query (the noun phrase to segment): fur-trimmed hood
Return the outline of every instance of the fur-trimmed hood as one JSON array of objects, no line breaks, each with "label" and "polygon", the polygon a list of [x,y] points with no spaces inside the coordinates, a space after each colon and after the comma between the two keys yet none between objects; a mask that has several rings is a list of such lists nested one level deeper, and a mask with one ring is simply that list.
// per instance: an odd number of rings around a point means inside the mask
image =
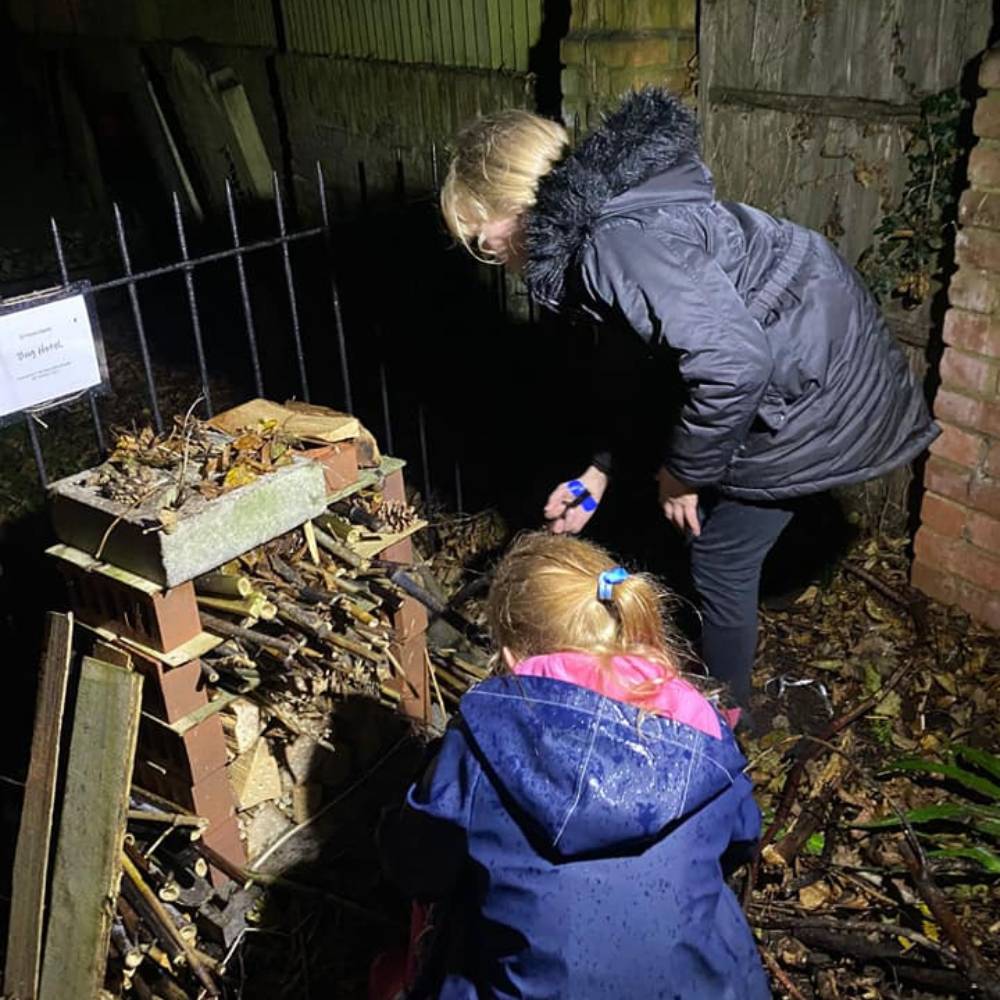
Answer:
[{"label": "fur-trimmed hood", "polygon": [[684,157],[698,157],[698,128],[694,113],[666,91],[650,86],[627,96],[617,110],[605,117],[603,124],[582,140],[581,144],[540,181],[535,206],[528,215],[525,226],[527,258],[523,277],[534,299],[556,308],[565,297],[568,271],[587,238],[590,229],[611,200],[666,171]]}]

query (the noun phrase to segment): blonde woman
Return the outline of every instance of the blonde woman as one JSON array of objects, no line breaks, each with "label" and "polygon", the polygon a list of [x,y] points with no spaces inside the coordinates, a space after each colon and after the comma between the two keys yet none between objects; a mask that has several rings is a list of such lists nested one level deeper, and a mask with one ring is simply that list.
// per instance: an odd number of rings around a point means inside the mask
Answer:
[{"label": "blonde woman", "polygon": [[[746,205],[718,201],[699,152],[693,113],[667,93],[650,88],[631,96],[572,152],[563,126],[525,111],[508,110],[473,121],[461,132],[442,193],[443,214],[452,234],[476,255],[520,270],[534,299],[556,310],[575,310],[634,331],[654,353],[674,360],[681,390],[663,389],[663,452],[649,457],[664,515],[689,538],[692,574],[703,611],[701,653],[713,676],[727,682],[738,701],[747,703],[757,634],[757,602],[762,561],[792,517],[802,497],[881,475],[920,456],[938,433],[913,375],[872,300],[855,273],[821,235]],[[609,486],[610,456],[603,452],[580,476],[555,488],[543,510],[554,532],[580,532]]]},{"label": "blonde woman", "polygon": [[382,825],[380,840],[387,867],[399,885],[419,900],[441,902],[438,936],[419,983],[407,995],[469,1000],[482,997],[565,998],[576,1000],[667,997],[688,1000],[761,1000],[770,996],[750,930],[723,871],[746,856],[759,835],[760,821],[741,753],[723,714],[678,673],[682,654],[664,630],[662,593],[650,577],[628,573],[598,547],[577,539],[540,532],[516,540],[498,568],[489,597],[491,628],[502,657],[502,671],[466,694],[425,777],[410,790],[402,812]]}]

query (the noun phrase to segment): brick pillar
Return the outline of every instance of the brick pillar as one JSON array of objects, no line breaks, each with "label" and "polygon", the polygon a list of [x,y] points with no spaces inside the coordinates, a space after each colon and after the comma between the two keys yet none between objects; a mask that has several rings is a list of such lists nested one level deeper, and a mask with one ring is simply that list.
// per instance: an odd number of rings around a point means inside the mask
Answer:
[{"label": "brick pillar", "polygon": [[925,476],[925,493],[915,545],[916,560],[912,572],[912,583],[934,598],[959,606],[977,620],[1000,629],[1000,45],[989,52],[982,62],[979,81],[987,93],[978,101],[972,126],[979,140],[969,162],[970,187],[961,197],[956,245],[959,268],[951,280],[944,330],[945,349],[940,366],[941,386],[934,403],[935,414],[944,432],[933,445]]},{"label": "brick pillar", "polygon": [[577,122],[581,131],[595,123],[599,113],[626,91],[647,84],[663,86],[678,94],[690,95],[694,80],[694,59],[697,48],[696,25],[697,0],[573,0],[569,34],[562,42],[561,53],[565,68],[562,75],[564,122],[571,128]]}]

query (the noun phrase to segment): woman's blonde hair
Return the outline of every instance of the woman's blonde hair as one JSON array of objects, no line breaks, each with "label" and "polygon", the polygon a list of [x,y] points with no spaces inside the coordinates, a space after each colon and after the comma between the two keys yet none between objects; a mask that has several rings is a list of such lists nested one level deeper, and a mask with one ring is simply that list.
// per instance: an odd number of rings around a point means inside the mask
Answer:
[{"label": "woman's blonde hair", "polygon": [[491,263],[490,254],[480,245],[479,234],[484,223],[518,215],[534,204],[539,181],[564,154],[569,144],[568,134],[563,125],[522,109],[507,109],[482,116],[470,122],[457,135],[454,153],[441,192],[441,208],[448,230],[474,255]]},{"label": "woman's blonde hair", "polygon": [[630,687],[630,700],[641,705],[663,680],[677,676],[688,654],[665,617],[669,593],[649,575],[634,572],[612,587],[610,600],[603,601],[598,598],[598,577],[616,565],[609,554],[595,544],[564,535],[534,532],[516,538],[497,568],[488,598],[488,614],[494,641],[520,659],[557,652],[575,651],[597,655],[604,670],[613,671],[615,656],[638,656],[663,668],[662,680]]}]

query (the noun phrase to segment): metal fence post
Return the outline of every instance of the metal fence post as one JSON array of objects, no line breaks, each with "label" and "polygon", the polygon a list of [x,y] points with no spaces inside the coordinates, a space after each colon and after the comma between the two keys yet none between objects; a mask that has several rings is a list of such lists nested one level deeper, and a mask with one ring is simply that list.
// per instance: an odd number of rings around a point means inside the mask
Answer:
[{"label": "metal fence post", "polygon": [[[259,397],[264,395],[263,381],[257,344],[255,327],[249,295],[242,253],[237,253],[235,258],[237,269],[238,279],[256,390]],[[226,178],[225,187],[227,206],[234,249],[239,250],[241,246],[234,200],[230,180]]]},{"label": "metal fence post", "polygon": [[330,271],[330,283],[337,337],[346,411],[353,414],[354,410],[346,342],[341,310],[339,290],[334,271],[332,236],[330,226],[324,178],[321,163],[317,161],[317,179],[324,235]]},{"label": "metal fence post", "polygon": [[121,212],[116,202],[113,209],[119,246],[126,275],[125,282],[127,284],[133,313],[154,424],[158,433],[162,433],[164,426],[157,399],[156,387],[148,347],[144,324],[136,287],[136,280],[133,275]]},{"label": "metal fence post", "polygon": [[273,171],[272,182],[281,242],[282,255],[288,292],[293,334],[298,364],[303,399],[308,402],[310,398],[301,334],[297,301],[289,253],[283,201],[277,173]]},{"label": "metal fence post", "polygon": [[202,393],[208,415],[212,416],[214,411],[212,405],[208,374],[193,278],[193,266],[190,262],[180,203],[178,195],[175,191],[172,197],[175,221],[183,262],[189,266],[184,266],[184,279],[190,311],[198,364],[201,378]]}]

